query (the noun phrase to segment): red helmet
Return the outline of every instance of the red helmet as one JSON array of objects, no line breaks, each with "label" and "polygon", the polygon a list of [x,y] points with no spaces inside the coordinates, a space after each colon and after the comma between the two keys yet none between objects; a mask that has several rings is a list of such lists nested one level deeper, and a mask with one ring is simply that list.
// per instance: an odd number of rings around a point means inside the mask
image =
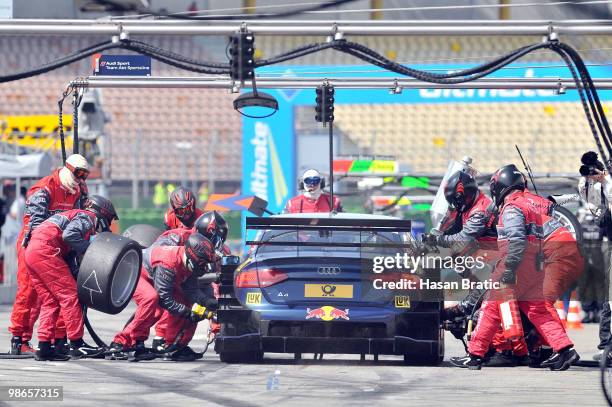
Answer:
[{"label": "red helmet", "polygon": [[186,258],[187,267],[194,273],[199,276],[214,270],[214,262],[216,258],[215,250],[213,244],[207,238],[196,232],[193,232],[188,238],[184,245]]},{"label": "red helmet", "polygon": [[183,187],[178,187],[171,193],[170,198],[170,204],[174,212],[179,220],[184,223],[192,219],[195,213],[195,209],[196,201],[194,194],[188,189]]},{"label": "red helmet", "polygon": [[216,211],[209,211],[200,216],[196,221],[194,226],[197,232],[198,232],[210,240],[217,250],[221,249],[227,237],[229,229],[228,225],[223,216]]}]

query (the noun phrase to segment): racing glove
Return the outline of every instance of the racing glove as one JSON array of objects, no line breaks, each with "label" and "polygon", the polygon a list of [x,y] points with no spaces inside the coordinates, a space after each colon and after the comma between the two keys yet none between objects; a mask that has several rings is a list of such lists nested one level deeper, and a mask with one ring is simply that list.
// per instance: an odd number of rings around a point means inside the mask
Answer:
[{"label": "racing glove", "polygon": [[196,323],[205,319],[211,319],[215,313],[209,309],[202,305],[195,303],[192,307],[190,313],[189,318],[192,322],[196,322]]},{"label": "racing glove", "polygon": [[432,246],[436,246],[438,243],[438,238],[436,235],[430,234],[423,234],[421,237],[421,241],[426,245]]},{"label": "racing glove", "polygon": [[515,285],[516,283],[516,274],[513,270],[506,269],[502,274],[500,281],[502,284],[507,285]]}]

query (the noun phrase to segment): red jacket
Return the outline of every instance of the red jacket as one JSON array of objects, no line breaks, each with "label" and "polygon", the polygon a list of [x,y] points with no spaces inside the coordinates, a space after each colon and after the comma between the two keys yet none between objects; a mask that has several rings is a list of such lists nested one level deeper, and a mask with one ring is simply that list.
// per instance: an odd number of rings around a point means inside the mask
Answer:
[{"label": "red jacket", "polygon": [[[289,213],[307,213],[330,212],[330,206],[331,198],[330,194],[323,192],[317,200],[309,198],[302,194],[290,199],[287,203],[284,212]],[[338,212],[342,212],[342,206],[340,200],[337,196],[334,196],[334,209]]]},{"label": "red jacket", "polygon": [[185,225],[179,220],[174,212],[173,208],[168,208],[165,214],[164,218],[164,222],[168,230],[169,229],[188,228],[192,228],[195,222],[200,216],[204,214],[202,210],[196,207],[194,216],[192,218],[190,224]]},{"label": "red jacket", "polygon": [[[26,195],[26,205],[23,220],[23,225],[22,234],[26,233],[30,227],[34,229],[49,217],[57,213],[73,209],[77,209],[81,208],[81,197],[86,195],[86,186],[80,186],[78,191],[72,193],[63,187],[59,178],[59,169],[48,176],[41,179],[32,186],[28,191]],[[18,244],[22,243],[20,238]]]},{"label": "red jacket", "polygon": [[184,246],[157,246],[151,248],[150,259],[151,263],[149,268],[147,268],[149,275],[154,282],[154,286],[159,296],[159,305],[172,314],[188,316],[190,310],[188,306],[178,299],[183,298],[181,285],[192,276],[192,272],[185,266],[183,259],[185,249]]},{"label": "red jacket", "polygon": [[97,219],[94,213],[86,210],[74,209],[53,215],[34,230],[32,236],[32,240],[41,240],[50,245],[59,249],[58,256],[65,257],[70,251],[74,251],[80,254],[84,253],[90,244],[90,237],[96,233],[96,223]]}]

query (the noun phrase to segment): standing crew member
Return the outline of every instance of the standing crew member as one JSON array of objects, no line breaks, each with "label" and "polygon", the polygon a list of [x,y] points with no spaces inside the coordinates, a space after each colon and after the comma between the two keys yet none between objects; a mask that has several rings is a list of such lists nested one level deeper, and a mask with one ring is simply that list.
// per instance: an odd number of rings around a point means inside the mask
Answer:
[{"label": "standing crew member", "polygon": [[[305,192],[289,200],[286,205],[284,213],[305,213],[328,212],[332,211],[331,195],[322,191],[325,186],[325,181],[320,173],[314,169],[309,169],[304,172],[299,183],[299,189]],[[340,199],[334,195],[333,206],[333,212],[342,212],[343,210]]]},{"label": "standing crew member", "polygon": [[503,290],[495,292],[483,303],[479,322],[468,347],[469,354],[465,357],[451,358],[451,362],[456,366],[474,369],[480,369],[485,354],[501,322],[498,302],[506,300],[503,295],[510,291],[514,299],[518,300],[518,306],[532,323],[540,335],[553,349],[555,353],[540,365],[554,370],[565,370],[578,360],[579,356],[560,321],[551,314],[544,297],[544,274],[541,269],[541,264],[543,231],[558,222],[535,211],[524,194],[525,179],[522,173],[512,164],[498,169],[491,179],[490,185],[491,195],[496,206],[501,207],[497,226],[498,236],[498,245],[502,256],[492,276],[494,281],[500,282]]},{"label": "standing crew member", "polygon": [[167,229],[187,228],[191,228],[194,226],[195,220],[203,214],[203,211],[196,207],[196,202],[195,195],[188,189],[183,187],[179,187],[174,189],[170,196],[170,208],[165,212],[164,221]]},{"label": "standing crew member", "polygon": [[139,342],[144,342],[148,337],[150,328],[155,324],[159,306],[169,313],[164,334],[164,341],[171,346],[166,347],[170,360],[181,361],[191,361],[200,357],[188,345],[200,320],[211,318],[216,310],[216,300],[205,295],[197,289],[197,278],[211,269],[210,264],[214,262],[216,257],[212,243],[207,239],[198,233],[192,233],[183,246],[157,246],[150,248],[150,267],[142,267],[140,277],[134,297],[137,307],[134,319],[123,331],[116,335],[108,354],[112,359],[125,359],[124,352]]},{"label": "standing crew member", "polygon": [[[103,197],[93,195],[85,202],[83,210],[75,209],[54,215],[44,222],[33,232],[24,256],[34,287],[41,303],[40,320],[38,329],[39,349],[36,353],[36,360],[66,360],[70,358],[95,357],[101,354],[102,350],[86,344],[83,340],[83,313],[78,298],[76,283],[69,265],[65,260],[73,251],[78,257],[84,254],[90,243],[90,237],[96,233],[109,230],[113,220],[118,219],[112,203]],[[54,335],[54,331],[60,310],[65,320],[67,333],[70,341],[70,356],[57,353],[51,345]]]},{"label": "standing crew member", "polygon": [[[454,234],[437,236],[429,234],[423,235],[423,242],[442,247],[451,248],[453,255],[470,256],[474,257],[481,256],[491,262],[495,262],[497,234],[494,226],[495,216],[490,209],[491,199],[479,190],[475,179],[468,172],[458,171],[449,178],[445,187],[445,197],[451,210],[457,211],[457,219],[460,219],[462,226],[460,231]],[[523,339],[510,343],[500,338],[500,332],[493,341],[494,355],[486,360],[486,365],[495,367],[514,366],[518,363],[524,363],[528,354],[527,346]],[[463,315],[469,315],[477,305],[485,290],[475,289],[470,291],[467,297],[458,304],[444,311],[445,318],[450,320]],[[511,351],[513,355],[507,355]]]},{"label": "standing crew member", "polygon": [[[34,324],[38,317],[40,305],[25,264],[24,253],[32,234],[36,228],[48,218],[60,212],[81,208],[84,200],[87,196],[87,189],[85,182],[89,173],[89,167],[85,158],[77,153],[68,157],[63,168],[56,170],[50,175],[41,179],[30,188],[26,195],[27,199],[23,221],[23,225],[16,242],[18,265],[17,276],[18,286],[11,316],[11,323],[9,329],[13,336],[11,340],[11,354],[34,353],[29,343],[32,336]],[[64,324],[60,317],[54,338],[58,348],[64,347],[66,333]]]}]

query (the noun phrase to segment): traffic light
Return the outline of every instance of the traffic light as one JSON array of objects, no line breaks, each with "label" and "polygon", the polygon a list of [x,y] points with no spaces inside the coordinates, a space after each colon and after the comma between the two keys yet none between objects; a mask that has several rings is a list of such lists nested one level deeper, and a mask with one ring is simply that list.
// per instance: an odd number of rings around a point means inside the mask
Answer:
[{"label": "traffic light", "polygon": [[233,80],[241,82],[253,79],[255,66],[254,59],[254,38],[253,34],[246,32],[237,32],[231,36],[230,43],[230,76]]},{"label": "traffic light", "polygon": [[334,118],[333,111],[334,113],[334,86],[327,84],[316,87],[316,97],[315,118],[316,122],[329,123],[333,122]]}]

